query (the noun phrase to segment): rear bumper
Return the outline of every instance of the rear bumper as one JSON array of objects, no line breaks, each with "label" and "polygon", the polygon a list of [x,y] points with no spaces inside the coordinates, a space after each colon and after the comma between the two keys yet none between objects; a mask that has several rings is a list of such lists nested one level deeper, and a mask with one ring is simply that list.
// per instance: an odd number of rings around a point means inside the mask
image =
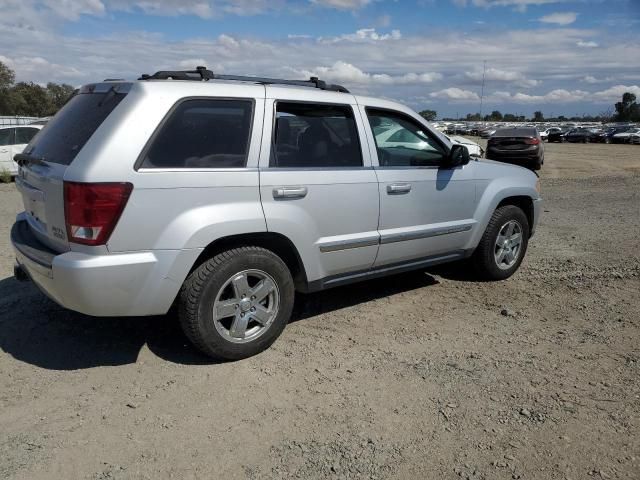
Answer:
[{"label": "rear bumper", "polygon": [[92,316],[137,316],[163,314],[168,311],[180,287],[180,283],[169,278],[169,273],[181,251],[142,252],[102,255],[89,255],[77,252],[56,253],[37,241],[31,232],[26,222],[19,217],[11,231],[11,239],[19,272],[26,273],[37,286],[51,299],[63,307]]}]

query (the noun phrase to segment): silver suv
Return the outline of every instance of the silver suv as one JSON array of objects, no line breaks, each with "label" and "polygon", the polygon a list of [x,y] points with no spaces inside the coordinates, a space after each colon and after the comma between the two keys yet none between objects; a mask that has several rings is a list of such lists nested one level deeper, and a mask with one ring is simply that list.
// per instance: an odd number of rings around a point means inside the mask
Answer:
[{"label": "silver suv", "polygon": [[522,261],[541,210],[538,176],[523,168],[469,157],[465,147],[453,144],[410,109],[391,101],[352,95],[346,89],[317,80],[297,81],[216,75],[203,68],[186,72],[159,72],[133,82],[110,81],[84,86],[15,159],[21,166],[15,183],[23,198],[25,211],[18,215],[11,237],[17,259],[15,273],[19,279],[31,278],[44,293],[64,307],[93,316],[137,316],[166,314],[175,303],[185,334],[202,352],[221,359],[240,359],[264,350],[281,334],[290,317],[296,291],[309,292],[466,258],[484,278],[498,280],[511,277]]}]

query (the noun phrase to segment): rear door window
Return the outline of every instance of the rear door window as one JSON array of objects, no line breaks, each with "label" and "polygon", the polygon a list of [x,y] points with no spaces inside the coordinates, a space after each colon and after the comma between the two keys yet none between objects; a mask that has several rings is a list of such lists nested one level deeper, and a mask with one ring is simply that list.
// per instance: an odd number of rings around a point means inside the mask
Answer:
[{"label": "rear door window", "polygon": [[0,129],[0,146],[6,146],[14,144],[14,129],[12,128],[7,128],[5,129]]},{"label": "rear door window", "polygon": [[363,165],[361,150],[353,109],[347,105],[334,105],[287,102],[278,102],[276,106],[276,115],[270,167],[301,168],[318,168],[359,167]]},{"label": "rear door window", "polygon": [[24,153],[41,158],[48,162],[64,165],[70,165],[83,147],[107,117],[125,97],[127,93],[116,93],[113,89],[102,93],[80,93],[71,98],[59,112],[48,123],[42,131],[26,149]]},{"label": "rear door window", "polygon": [[16,128],[15,139],[15,144],[20,145],[24,144],[28,144],[39,131],[39,129],[26,127],[20,127]]},{"label": "rear door window", "polygon": [[242,168],[246,166],[249,147],[254,104],[253,100],[237,99],[191,99],[180,102],[174,109],[152,139],[150,144],[143,153],[141,168]]}]

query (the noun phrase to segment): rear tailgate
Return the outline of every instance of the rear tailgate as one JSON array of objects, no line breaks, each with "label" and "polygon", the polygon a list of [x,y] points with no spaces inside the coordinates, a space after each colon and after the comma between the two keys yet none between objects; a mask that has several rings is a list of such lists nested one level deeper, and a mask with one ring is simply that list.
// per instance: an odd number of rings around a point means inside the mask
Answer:
[{"label": "rear tailgate", "polygon": [[502,150],[525,150],[530,148],[532,145],[525,142],[525,138],[513,137],[492,137],[489,142],[491,146],[497,149]]},{"label": "rear tailgate", "polygon": [[16,185],[22,196],[28,224],[32,232],[42,243],[59,253],[70,249],[65,225],[64,196],[64,176],[68,167],[103,122],[125,97],[131,84],[123,83],[103,83],[84,87],[73,97],[67,103],[30,143],[21,155],[17,155],[16,159],[20,165]]}]

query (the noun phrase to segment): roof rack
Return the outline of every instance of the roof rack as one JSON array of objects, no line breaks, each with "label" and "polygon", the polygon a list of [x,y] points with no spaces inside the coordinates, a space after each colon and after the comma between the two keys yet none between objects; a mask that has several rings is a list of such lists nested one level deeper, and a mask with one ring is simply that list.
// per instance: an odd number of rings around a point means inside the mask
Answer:
[{"label": "roof rack", "polygon": [[321,80],[316,77],[312,77],[308,80],[289,80],[260,77],[229,75],[216,74],[210,70],[202,66],[197,66],[196,70],[174,71],[159,71],[152,75],[144,74],[137,80],[165,80],[169,79],[176,80],[207,81],[216,79],[221,80],[241,81],[252,82],[266,85],[271,84],[292,85],[316,88],[323,90],[350,93],[347,89],[341,85],[329,84]]}]

